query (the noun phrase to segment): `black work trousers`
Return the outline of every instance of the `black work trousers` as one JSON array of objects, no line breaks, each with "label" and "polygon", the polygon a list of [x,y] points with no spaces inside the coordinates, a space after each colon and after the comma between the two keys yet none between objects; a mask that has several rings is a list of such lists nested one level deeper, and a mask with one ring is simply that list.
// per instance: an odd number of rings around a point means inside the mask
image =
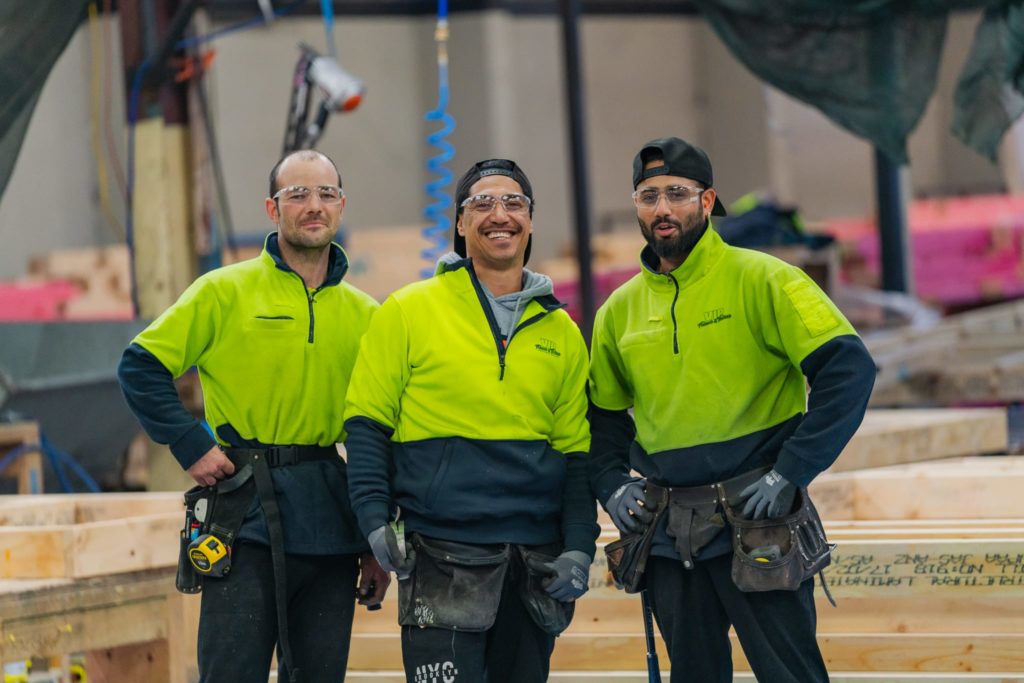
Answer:
[{"label": "black work trousers", "polygon": [[[199,627],[198,656],[200,683],[266,683],[278,634],[278,628],[271,554],[269,547],[243,541],[238,543],[233,554],[231,574],[222,579],[204,579]],[[358,575],[358,555],[309,556],[288,554],[286,558],[289,639],[295,667],[299,670],[301,683],[339,683],[345,679]],[[289,681],[289,673],[281,662],[278,681]]]},{"label": "black work trousers", "polygon": [[733,673],[729,628],[733,626],[756,679],[762,683],[826,683],[829,679],[816,639],[816,613],[813,598],[813,579],[806,580],[797,591],[740,592],[731,578],[731,553],[696,563],[694,569],[686,571],[680,561],[652,556],[647,566],[646,578],[650,603],[670,656],[671,683],[732,683]]},{"label": "black work trousers", "polygon": [[489,630],[482,632],[464,632],[438,628],[402,626],[402,651],[407,683],[542,683],[547,681],[550,661],[555,638],[540,629],[527,612],[518,593],[518,583],[525,578],[510,569],[505,580],[495,622]]}]

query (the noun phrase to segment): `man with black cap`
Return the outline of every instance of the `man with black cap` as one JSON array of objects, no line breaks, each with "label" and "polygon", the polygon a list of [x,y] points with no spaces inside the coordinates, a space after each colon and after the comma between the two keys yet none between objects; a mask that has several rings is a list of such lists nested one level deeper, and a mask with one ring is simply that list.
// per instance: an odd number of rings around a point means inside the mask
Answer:
[{"label": "man with black cap", "polygon": [[363,342],[347,398],[346,421],[350,492],[358,522],[381,566],[397,573],[404,667],[408,681],[545,682],[556,635],[569,625],[574,601],[585,593],[598,530],[585,457],[590,442],[586,401],[587,349],[578,329],[553,296],[551,279],[524,268],[529,255],[534,204],[532,188],[524,172],[512,160],[492,159],[472,165],[457,185],[454,251],[441,258],[434,277],[395,291],[376,313]]},{"label": "man with black cap", "polygon": [[[648,244],[641,254],[641,272],[614,292],[597,313],[593,337],[590,385],[593,444],[590,463],[592,489],[622,533],[631,534],[656,524],[643,584],[670,654],[673,682],[730,683],[733,677],[728,628],[733,626],[757,680],[775,683],[809,683],[829,680],[816,640],[813,576],[788,590],[766,582],[754,593],[741,576],[734,581],[733,532],[747,519],[777,520],[802,506],[807,485],[833,462],[861,422],[874,379],[875,366],[856,332],[830,300],[801,270],[764,253],[727,246],[714,230],[710,216],[726,214],[714,188],[711,164],[704,151],[676,137],[648,141],[633,160],[633,195],[639,225]],[[782,544],[747,549],[757,571],[787,563],[799,547]]]}]

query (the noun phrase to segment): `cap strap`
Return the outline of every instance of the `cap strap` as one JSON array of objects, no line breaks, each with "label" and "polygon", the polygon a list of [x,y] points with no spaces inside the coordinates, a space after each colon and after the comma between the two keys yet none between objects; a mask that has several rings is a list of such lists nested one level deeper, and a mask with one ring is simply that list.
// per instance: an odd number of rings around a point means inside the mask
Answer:
[{"label": "cap strap", "polygon": [[488,168],[479,171],[479,177],[483,177],[495,175],[503,175],[511,178],[515,178],[514,177],[512,170],[501,168]]}]

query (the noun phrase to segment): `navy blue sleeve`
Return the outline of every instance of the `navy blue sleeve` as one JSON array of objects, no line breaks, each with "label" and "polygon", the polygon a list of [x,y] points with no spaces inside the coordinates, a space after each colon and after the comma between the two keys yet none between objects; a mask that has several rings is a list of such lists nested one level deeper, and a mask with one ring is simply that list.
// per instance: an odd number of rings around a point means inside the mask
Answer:
[{"label": "navy blue sleeve", "polygon": [[588,477],[587,454],[582,452],[566,454],[567,466],[563,497],[562,526],[564,550],[579,550],[593,558],[596,552],[596,540],[601,530],[597,523],[597,510]]},{"label": "navy blue sleeve", "polygon": [[392,499],[390,485],[393,473],[393,460],[391,438],[394,430],[366,417],[352,417],[345,422],[349,496],[362,533],[366,536],[389,521]]},{"label": "navy blue sleeve", "polygon": [[612,411],[600,408],[590,403],[588,414],[591,427],[591,449],[588,461],[588,475],[593,493],[603,505],[617,488],[630,479],[629,451],[636,434],[634,421],[627,410]]},{"label": "navy blue sleeve", "polygon": [[874,383],[876,372],[875,364],[860,338],[854,335],[844,335],[828,341],[805,358],[800,366],[810,386],[808,409],[797,429],[784,443],[775,467],[780,474],[798,486],[805,487],[819,474],[831,466],[862,422]]},{"label": "navy blue sleeve", "polygon": [[188,469],[217,443],[202,425],[184,406],[180,399],[171,373],[154,355],[138,344],[133,343],[124,352],[118,367],[118,378],[127,404],[151,439],[158,443],[168,445],[183,469]]}]

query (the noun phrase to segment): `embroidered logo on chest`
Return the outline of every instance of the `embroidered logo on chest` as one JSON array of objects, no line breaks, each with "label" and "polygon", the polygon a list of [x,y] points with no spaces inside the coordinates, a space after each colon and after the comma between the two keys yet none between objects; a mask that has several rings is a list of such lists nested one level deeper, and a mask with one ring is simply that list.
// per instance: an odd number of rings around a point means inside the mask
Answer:
[{"label": "embroidered logo on chest", "polygon": [[717,308],[709,311],[705,311],[703,315],[703,319],[697,324],[698,328],[702,328],[711,325],[730,319],[732,315],[726,312],[721,308]]},{"label": "embroidered logo on chest", "polygon": [[559,357],[561,354],[557,349],[553,341],[541,338],[535,345],[535,349],[553,356]]}]

